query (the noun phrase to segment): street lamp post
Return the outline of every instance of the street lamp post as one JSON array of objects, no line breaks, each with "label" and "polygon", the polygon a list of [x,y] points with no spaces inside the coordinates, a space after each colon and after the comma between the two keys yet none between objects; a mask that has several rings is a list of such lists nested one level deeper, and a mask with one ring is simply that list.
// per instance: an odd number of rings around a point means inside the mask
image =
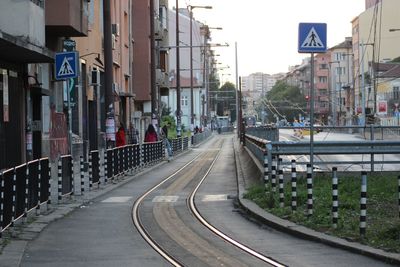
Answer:
[{"label": "street lamp post", "polygon": [[188,6],[190,18],[190,94],[191,98],[190,102],[191,108],[190,107],[191,113],[190,111],[191,121],[191,125],[190,129],[193,135],[194,125],[194,104],[193,83],[193,9],[196,8],[212,9],[212,7],[210,6],[194,6],[190,5]]},{"label": "street lamp post", "polygon": [[[334,95],[334,100],[332,101],[334,106],[333,111],[333,120],[335,125],[337,125],[339,121],[339,125],[340,123],[340,119],[342,110],[341,105],[342,100],[341,97],[341,70],[340,61],[331,61],[333,62],[329,62],[329,66],[334,63],[337,63],[339,68],[338,71],[339,82],[340,86],[339,93],[339,114],[338,118],[336,113],[337,111],[336,91],[336,75],[334,76],[335,78],[333,82],[331,83],[335,82],[335,85],[333,90],[334,92],[333,97]],[[331,73],[332,72],[332,68],[330,68]]]}]

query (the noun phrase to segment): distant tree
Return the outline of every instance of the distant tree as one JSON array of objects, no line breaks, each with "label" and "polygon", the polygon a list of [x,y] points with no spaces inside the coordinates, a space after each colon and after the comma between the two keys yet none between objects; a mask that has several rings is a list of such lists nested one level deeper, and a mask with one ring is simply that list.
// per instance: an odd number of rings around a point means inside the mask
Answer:
[{"label": "distant tree", "polygon": [[283,81],[278,81],[275,85],[266,95],[262,102],[263,107],[267,112],[267,117],[270,122],[275,121],[275,117],[278,116],[279,119],[285,118],[289,121],[293,121],[300,114],[305,115],[307,105],[307,101],[305,97],[301,92],[300,88],[293,86],[289,85]]},{"label": "distant tree", "polygon": [[236,88],[234,84],[230,82],[227,82],[219,88],[217,96],[218,96],[218,100],[217,113],[218,116],[222,116],[229,112],[231,117],[231,122],[236,121]]},{"label": "distant tree", "polygon": [[395,58],[390,62],[396,63],[400,63],[400,56]]}]

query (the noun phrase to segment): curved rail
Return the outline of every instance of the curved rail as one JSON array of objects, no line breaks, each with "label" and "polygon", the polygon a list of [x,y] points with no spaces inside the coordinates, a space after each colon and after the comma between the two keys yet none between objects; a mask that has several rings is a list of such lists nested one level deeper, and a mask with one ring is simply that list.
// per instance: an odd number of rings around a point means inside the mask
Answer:
[{"label": "curved rail", "polygon": [[188,198],[187,203],[190,209],[194,215],[205,227],[224,240],[229,243],[244,251],[254,257],[258,258],[258,259],[274,266],[281,267],[286,266],[256,251],[234,239],[225,234],[212,225],[201,215],[196,206],[194,201],[196,193],[208,175],[211,171],[220,154],[220,150],[217,155],[211,164],[209,168],[198,184],[192,192]]},{"label": "curved rail", "polygon": [[[252,249],[227,235],[222,232],[205,220],[197,209],[194,200],[198,190],[211,171],[219,156],[221,150],[219,148],[219,151],[204,175],[192,192],[187,200],[188,207],[195,216],[202,224],[216,235],[231,244],[252,256],[273,266],[283,267],[286,266]],[[156,189],[171,179],[199,158],[204,152],[198,155],[175,172],[150,189],[136,200],[132,208],[132,219],[135,226],[141,235],[150,246],[166,260],[174,266],[184,266],[184,264],[180,262],[159,245],[151,236],[145,228],[142,223],[139,216],[139,208],[144,199]]]}]

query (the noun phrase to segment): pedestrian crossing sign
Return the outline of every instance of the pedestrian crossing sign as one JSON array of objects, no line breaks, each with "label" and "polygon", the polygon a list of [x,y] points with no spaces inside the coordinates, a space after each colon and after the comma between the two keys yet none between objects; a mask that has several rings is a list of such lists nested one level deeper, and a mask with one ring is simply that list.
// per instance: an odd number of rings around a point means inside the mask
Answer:
[{"label": "pedestrian crossing sign", "polygon": [[76,52],[62,52],[60,53],[56,53],[55,58],[55,76],[56,80],[63,80],[71,78],[76,78],[78,75],[78,53]]},{"label": "pedestrian crossing sign", "polygon": [[299,53],[323,53],[327,51],[327,23],[300,23],[299,26],[298,50]]}]

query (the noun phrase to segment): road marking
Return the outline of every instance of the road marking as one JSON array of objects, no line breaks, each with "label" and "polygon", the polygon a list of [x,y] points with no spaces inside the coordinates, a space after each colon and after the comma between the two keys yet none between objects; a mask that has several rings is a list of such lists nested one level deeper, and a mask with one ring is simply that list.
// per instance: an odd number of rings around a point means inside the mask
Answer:
[{"label": "road marking", "polygon": [[107,203],[124,203],[129,201],[132,197],[110,197],[106,199],[100,202]]},{"label": "road marking", "polygon": [[157,196],[153,198],[152,202],[177,202],[177,201],[179,198],[179,196]]},{"label": "road marking", "polygon": [[215,195],[206,195],[202,196],[201,201],[205,202],[218,201],[224,201],[228,200],[228,195],[226,194],[219,194]]}]

